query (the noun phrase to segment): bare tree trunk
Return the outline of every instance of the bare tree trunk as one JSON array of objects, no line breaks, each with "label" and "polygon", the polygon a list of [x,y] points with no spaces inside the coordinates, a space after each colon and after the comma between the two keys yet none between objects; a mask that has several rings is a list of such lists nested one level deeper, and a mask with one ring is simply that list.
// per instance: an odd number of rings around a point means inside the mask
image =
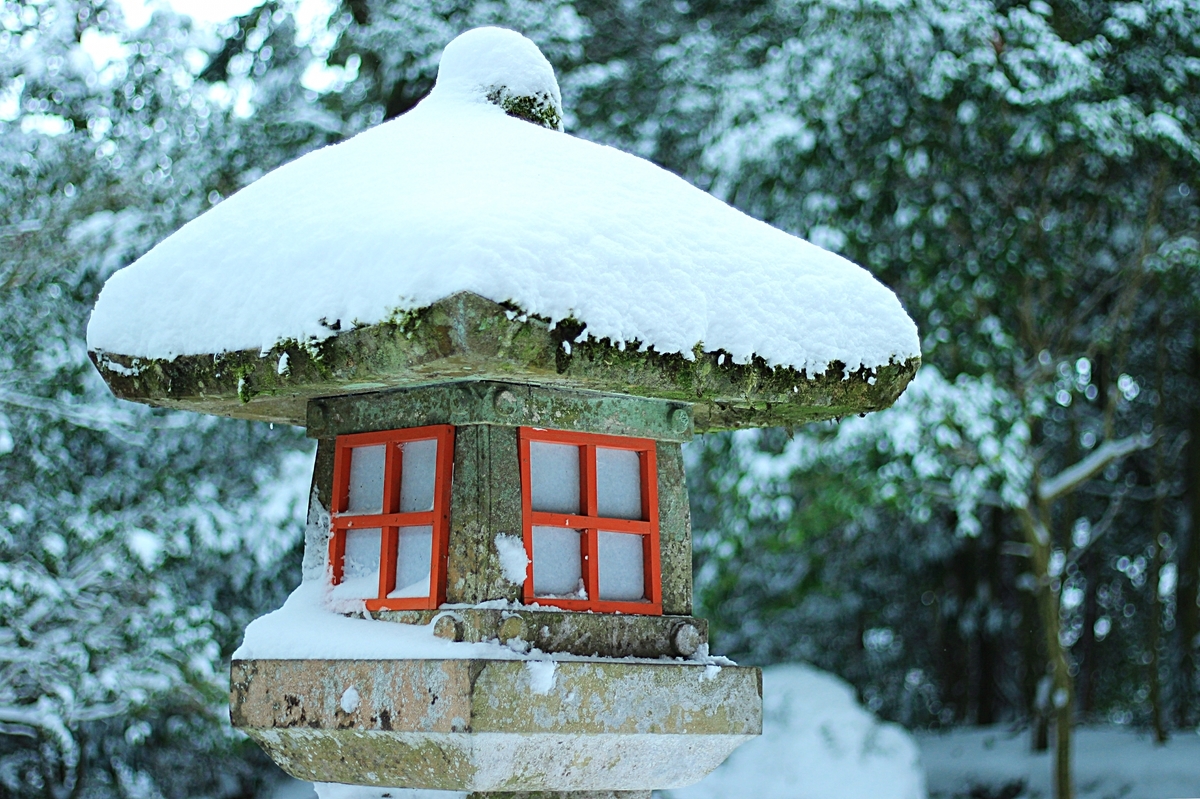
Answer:
[{"label": "bare tree trunk", "polygon": [[1031,563],[1037,583],[1037,601],[1043,629],[1050,681],[1049,712],[1055,721],[1054,789],[1055,799],[1074,799],[1071,762],[1072,732],[1072,680],[1068,666],[1067,653],[1061,643],[1059,601],[1060,583],[1057,575],[1051,575],[1052,542],[1047,521],[1048,514],[1044,503],[1041,507],[1028,509],[1023,515],[1027,541],[1032,550]]},{"label": "bare tree trunk", "polygon": [[994,610],[1002,604],[1001,592],[997,584],[1000,571],[999,555],[1003,534],[1003,513],[998,509],[992,509],[990,528],[980,541],[980,566],[978,570],[987,602],[982,614],[979,632],[980,640],[980,671],[978,691],[978,723],[984,725],[994,724],[997,718],[998,694],[998,673],[1002,666],[1001,648],[998,639],[1003,632],[999,629],[993,629],[991,623]]},{"label": "bare tree trunk", "polygon": [[1035,594],[1031,597],[1024,597],[1023,617],[1029,620],[1025,639],[1026,645],[1027,693],[1030,698],[1031,738],[1031,751],[1038,753],[1049,751],[1049,712],[1052,679],[1047,675],[1046,665],[1049,661],[1039,642],[1038,627],[1041,626],[1039,597]]},{"label": "bare tree trunk", "polygon": [[[1200,404],[1190,409],[1191,415],[1188,448],[1187,489],[1190,517],[1185,540],[1180,543],[1177,595],[1177,618],[1180,652],[1177,707],[1177,724],[1181,727],[1190,727],[1197,723],[1199,717],[1195,682],[1197,670],[1197,648],[1200,644],[1200,609],[1197,602],[1200,591]],[[1194,332],[1190,377],[1200,384],[1200,334]]]},{"label": "bare tree trunk", "polygon": [[942,601],[941,615],[942,655],[940,659],[941,678],[945,693],[942,698],[943,704],[953,710],[955,723],[974,723],[969,714],[971,676],[970,637],[963,636],[963,614],[969,612],[969,562],[971,541],[963,541],[945,565],[942,576]]},{"label": "bare tree trunk", "polygon": [[1085,596],[1083,610],[1083,626],[1077,651],[1078,657],[1078,676],[1076,680],[1077,708],[1082,720],[1086,722],[1095,710],[1095,689],[1097,669],[1098,650],[1095,632],[1095,626],[1099,616],[1098,588],[1099,574],[1095,552],[1084,552],[1078,563],[1085,580]]},{"label": "bare tree trunk", "polygon": [[[1065,552],[1056,559],[1050,530],[1051,518],[1050,509],[1054,502],[1070,494],[1107,467],[1131,454],[1154,446],[1160,437],[1157,433],[1131,436],[1117,440],[1109,439],[1083,458],[1048,478],[1035,477],[1033,493],[1024,507],[1015,507],[1026,535],[1033,574],[1036,581],[1036,593],[1044,634],[1051,685],[1050,700],[1056,728],[1055,775],[1055,799],[1073,799],[1071,756],[1073,714],[1073,682],[1069,669],[1069,654],[1061,641],[1060,595],[1062,574],[1066,564]],[[1108,526],[1113,520],[1109,519],[1103,523]],[[1114,514],[1118,508],[1111,506]]]},{"label": "bare tree trunk", "polygon": [[[1168,738],[1164,716],[1160,675],[1160,649],[1162,637],[1163,614],[1159,594],[1159,584],[1161,572],[1162,548],[1160,541],[1166,534],[1164,529],[1165,491],[1164,444],[1160,438],[1154,448],[1154,471],[1153,476],[1155,492],[1153,503],[1151,530],[1152,539],[1148,577],[1150,596],[1150,608],[1151,616],[1149,648],[1149,696],[1155,740],[1158,745],[1165,744]],[[1164,406],[1166,401],[1164,390],[1167,357],[1160,314],[1156,321],[1156,339],[1157,355],[1156,360],[1158,403],[1154,411],[1156,429],[1163,429]]]},{"label": "bare tree trunk", "polygon": [[1148,579],[1150,594],[1150,611],[1152,615],[1150,627],[1148,675],[1149,685],[1149,697],[1155,741],[1160,745],[1165,744],[1168,739],[1168,733],[1164,723],[1165,715],[1163,707],[1160,674],[1160,649],[1162,637],[1162,611],[1158,589],[1162,551],[1158,540],[1161,535],[1162,507],[1165,499],[1160,495],[1155,497],[1152,527],[1154,538],[1151,551]]}]

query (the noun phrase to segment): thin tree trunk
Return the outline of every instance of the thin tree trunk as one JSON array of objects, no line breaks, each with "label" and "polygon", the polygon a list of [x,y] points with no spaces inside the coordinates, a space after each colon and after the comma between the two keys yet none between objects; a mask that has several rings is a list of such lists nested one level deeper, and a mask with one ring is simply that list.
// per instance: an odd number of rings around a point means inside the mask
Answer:
[{"label": "thin tree trunk", "polygon": [[1073,713],[1073,683],[1069,668],[1069,654],[1061,641],[1060,597],[1062,573],[1066,563],[1056,564],[1052,575],[1053,540],[1050,530],[1052,504],[1076,490],[1112,463],[1152,446],[1158,441],[1158,435],[1143,434],[1107,440],[1085,457],[1048,478],[1035,476],[1034,489],[1025,506],[1015,508],[1020,517],[1031,552],[1031,563],[1034,576],[1051,680],[1050,702],[1056,722],[1055,799],[1073,799],[1071,752]]},{"label": "thin tree trunk", "polygon": [[963,614],[969,611],[968,588],[965,582],[966,568],[963,563],[970,558],[966,550],[971,542],[962,542],[945,565],[942,577],[942,655],[941,660],[942,684],[944,688],[943,704],[953,710],[955,723],[969,722],[971,673],[970,668],[970,638],[962,634],[962,624]]},{"label": "thin tree trunk", "polygon": [[[1149,585],[1151,618],[1149,648],[1149,697],[1151,705],[1152,721],[1156,744],[1164,745],[1168,738],[1162,701],[1162,690],[1160,676],[1160,652],[1163,614],[1159,594],[1159,584],[1161,572],[1162,549],[1160,540],[1165,534],[1164,526],[1165,492],[1164,446],[1160,437],[1154,448],[1154,485],[1155,491],[1152,514],[1151,533],[1152,538],[1148,579]],[[1160,314],[1156,321],[1156,338],[1157,356],[1156,360],[1158,403],[1154,411],[1156,429],[1163,430],[1165,395],[1166,350]]]},{"label": "thin tree trunk", "polygon": [[[1200,610],[1197,602],[1200,591],[1200,402],[1190,409],[1191,413],[1188,448],[1188,495],[1190,522],[1186,530],[1186,539],[1180,545],[1177,591],[1177,622],[1180,650],[1177,707],[1177,723],[1180,728],[1194,726],[1200,718],[1196,696],[1197,648],[1200,644]],[[1194,332],[1191,362],[1191,378],[1194,384],[1200,384],[1200,332]]]},{"label": "thin tree trunk", "polygon": [[964,720],[971,725],[980,725],[980,698],[983,675],[983,656],[982,649],[986,612],[981,601],[979,560],[982,543],[981,536],[965,540],[955,561],[962,590],[962,614],[967,623],[964,630],[971,630],[963,635],[964,663],[964,691],[963,698]]},{"label": "thin tree trunk", "polygon": [[1044,650],[1044,644],[1039,642],[1039,627],[1042,626],[1040,600],[1036,592],[1031,596],[1023,597],[1023,619],[1028,620],[1025,625],[1026,657],[1026,686],[1027,694],[1030,698],[1031,736],[1031,751],[1038,754],[1049,750],[1049,718],[1051,679],[1047,674],[1049,659]]},{"label": "thin tree trunk", "polygon": [[1071,761],[1072,735],[1072,680],[1068,666],[1067,653],[1061,643],[1059,601],[1060,583],[1058,576],[1050,577],[1050,562],[1053,548],[1049,530],[1047,509],[1044,504],[1036,509],[1028,509],[1023,515],[1027,541],[1032,550],[1031,564],[1038,583],[1037,594],[1051,681],[1049,711],[1055,721],[1054,799],[1074,799]]},{"label": "thin tree trunk", "polygon": [[991,625],[993,614],[1000,606],[1002,602],[998,581],[1000,571],[999,550],[1003,535],[1003,513],[998,509],[993,509],[990,528],[981,539],[980,555],[981,561],[979,572],[985,591],[986,603],[981,615],[980,632],[980,671],[978,694],[978,723],[984,725],[994,724],[997,718],[998,692],[997,674],[1001,667],[1001,650],[998,639],[1003,629],[992,630]]},{"label": "thin tree trunk", "polygon": [[1083,611],[1083,626],[1078,647],[1079,665],[1076,686],[1078,712],[1085,723],[1095,710],[1095,689],[1098,660],[1098,647],[1095,632],[1095,626],[1099,616],[1098,588],[1099,572],[1097,565],[1098,560],[1094,552],[1088,551],[1083,554],[1078,564],[1085,581],[1085,597]]},{"label": "thin tree trunk", "polygon": [[[1161,559],[1162,555],[1159,538],[1162,534],[1163,509],[1164,499],[1161,492],[1155,497],[1152,518],[1152,534],[1154,539],[1151,548],[1148,584],[1150,595],[1150,605],[1151,621],[1150,625],[1148,674],[1149,686],[1149,696],[1155,740],[1157,744],[1165,744],[1168,739],[1168,734],[1164,723],[1165,715],[1162,702],[1162,693],[1160,675],[1160,650],[1162,635],[1162,611],[1158,588],[1161,571]],[[1157,446],[1161,449],[1161,441]]]}]

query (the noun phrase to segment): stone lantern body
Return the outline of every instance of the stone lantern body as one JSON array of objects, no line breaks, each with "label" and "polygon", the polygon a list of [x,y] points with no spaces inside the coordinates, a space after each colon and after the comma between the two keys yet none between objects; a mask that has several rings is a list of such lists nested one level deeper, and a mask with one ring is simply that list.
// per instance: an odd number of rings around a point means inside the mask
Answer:
[{"label": "stone lantern body", "polygon": [[[193,347],[191,352],[123,344],[111,321],[133,305],[102,297],[88,335],[92,359],[116,396],[153,405],[303,426],[318,443],[304,553],[305,583],[282,610],[253,624],[231,667],[231,718],[293,776],[311,781],[500,793],[645,791],[691,784],[716,767],[735,747],[761,731],[761,674],[709,655],[706,623],[692,615],[691,540],[682,446],[695,432],[808,422],[885,408],[899,396],[919,365],[914,335],[889,358],[804,369],[701,344],[671,353],[613,336],[589,336],[588,314],[553,319],[528,311],[529,302],[483,297],[467,279],[461,287],[379,319],[345,326],[322,317],[331,334],[319,339],[276,334],[259,348]],[[561,127],[556,85],[526,79],[543,67],[514,33],[485,29],[459,38],[481,44],[457,60],[477,70],[469,88],[515,117],[552,129]],[[526,68],[483,80],[477,64],[504,58],[505,48],[525,48]]]}]

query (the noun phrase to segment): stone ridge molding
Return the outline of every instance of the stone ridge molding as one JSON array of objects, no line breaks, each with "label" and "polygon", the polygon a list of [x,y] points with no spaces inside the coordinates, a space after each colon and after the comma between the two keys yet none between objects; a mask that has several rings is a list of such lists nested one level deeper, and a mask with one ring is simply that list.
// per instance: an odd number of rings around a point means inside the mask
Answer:
[{"label": "stone ridge molding", "polygon": [[456,642],[483,643],[497,641],[507,646],[527,646],[548,653],[563,653],[583,657],[628,658],[692,657],[700,647],[708,643],[708,621],[696,617],[680,615],[648,615],[564,612],[556,609],[508,609],[445,606],[431,610],[367,611],[371,618],[379,621],[424,626],[436,623],[435,634]]},{"label": "stone ridge molding", "polygon": [[445,424],[459,426],[485,424],[506,427],[532,427],[565,431],[642,438],[681,443],[692,440],[691,404],[639,397],[490,381],[461,381],[438,385],[315,399],[309,402],[306,423],[308,437],[320,439],[355,433]]},{"label": "stone ridge molding", "polygon": [[761,733],[761,672],[755,667],[718,666],[692,662],[611,660],[559,661],[459,659],[455,660],[234,660],[231,677],[231,718],[234,726],[252,736],[286,772],[301,780],[462,791],[622,791],[680,788],[700,780],[742,743]]},{"label": "stone ridge molding", "polygon": [[789,426],[883,409],[893,404],[919,369],[920,358],[846,374],[837,362],[815,378],[790,367],[771,367],[759,358],[748,364],[735,364],[724,352],[697,351],[693,360],[602,340],[575,340],[587,330],[584,324],[568,319],[555,325],[469,292],[460,292],[423,308],[397,315],[389,321],[340,332],[321,342],[284,341],[264,353],[255,350],[151,359],[91,350],[88,354],[113,393],[120,398],[156,406],[305,427],[309,399],[452,382],[486,380],[624,394],[692,404],[694,432],[773,426]]}]

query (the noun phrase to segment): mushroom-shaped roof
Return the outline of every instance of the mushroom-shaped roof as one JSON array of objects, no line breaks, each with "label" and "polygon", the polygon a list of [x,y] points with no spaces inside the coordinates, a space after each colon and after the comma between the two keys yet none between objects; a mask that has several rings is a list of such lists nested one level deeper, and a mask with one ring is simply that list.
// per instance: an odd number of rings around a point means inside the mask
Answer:
[{"label": "mushroom-shaped roof", "polygon": [[[256,181],[180,229],[106,283],[88,326],[88,349],[115,392],[127,398],[227,414],[299,422],[306,397],[479,376],[490,369],[511,378],[707,402],[693,372],[708,362],[733,383],[731,402],[776,377],[794,396],[828,384],[818,395],[777,399],[827,410],[805,418],[884,407],[898,396],[920,360],[917,330],[893,293],[852,262],[747,216],[643,159],[560,132],[563,109],[553,70],[533,43],[513,31],[484,27],[463,34],[446,46],[434,91],[411,112],[336,145],[307,154]],[[447,321],[448,336],[493,317],[513,342],[528,332],[550,350],[506,355],[485,347],[474,360],[453,341],[412,347],[417,326],[437,327],[429,309],[472,308],[473,317]],[[609,376],[601,380],[572,363],[579,357],[608,362]],[[835,387],[853,374],[862,385],[857,394]],[[313,358],[315,371],[305,377],[304,360]],[[788,423],[769,415],[753,423]]]}]

